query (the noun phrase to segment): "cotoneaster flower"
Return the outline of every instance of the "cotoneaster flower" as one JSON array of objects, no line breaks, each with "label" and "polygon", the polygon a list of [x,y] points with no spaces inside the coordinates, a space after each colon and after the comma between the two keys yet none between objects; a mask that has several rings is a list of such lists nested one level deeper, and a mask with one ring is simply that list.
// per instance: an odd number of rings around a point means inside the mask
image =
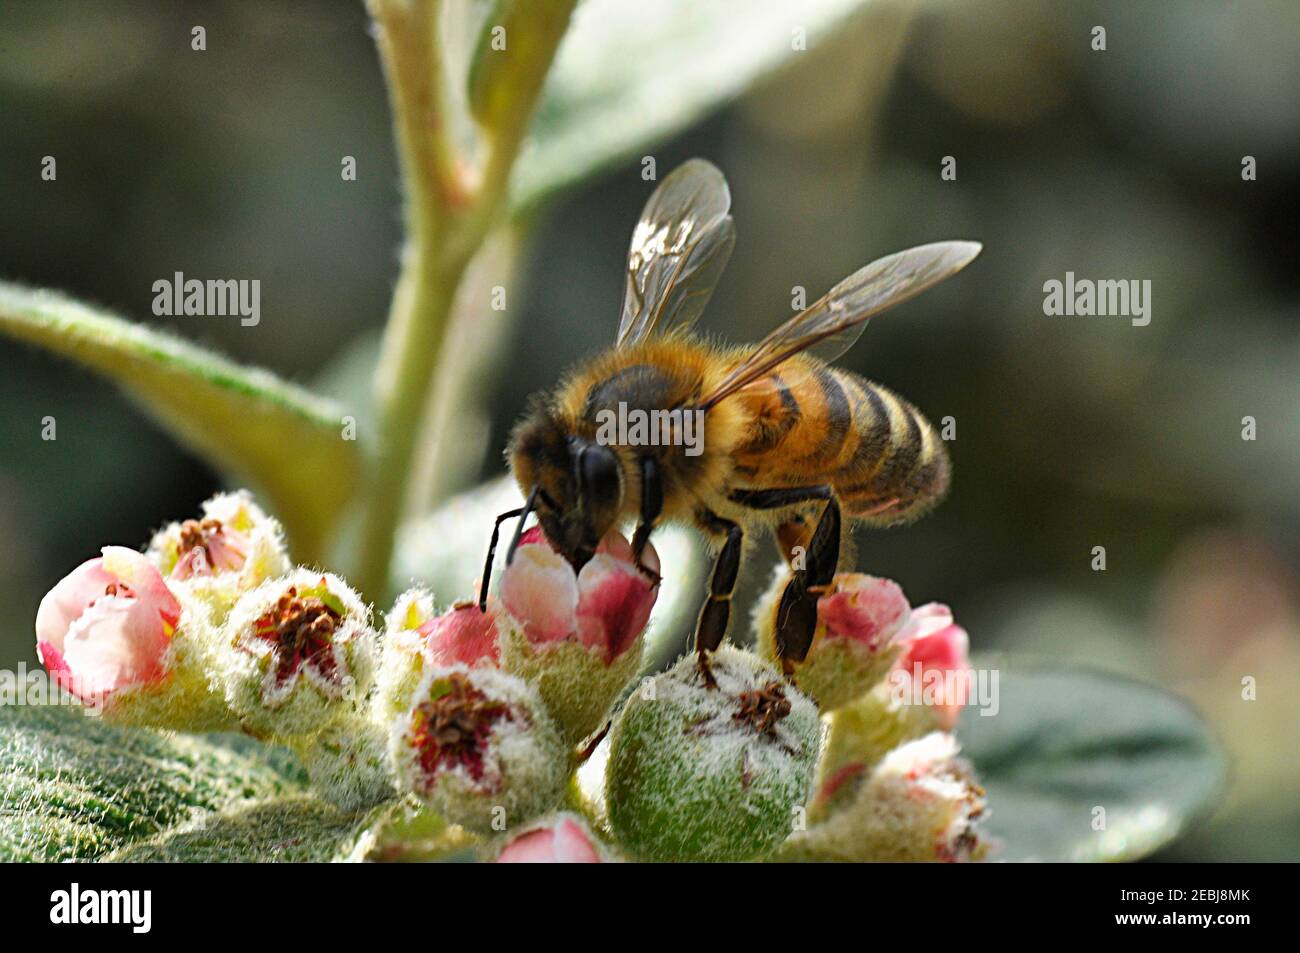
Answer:
[{"label": "cotoneaster flower", "polygon": [[956,726],[960,710],[967,702],[969,682],[965,675],[970,670],[968,632],[954,623],[950,608],[938,603],[930,603],[913,610],[898,637],[902,651],[891,677],[897,693],[909,698],[920,693],[933,714],[937,727],[950,731]]},{"label": "cotoneaster flower", "polygon": [[[603,727],[614,702],[640,669],[645,629],[658,594],[658,585],[634,563],[629,542],[618,532],[608,533],[593,557],[577,572],[547,541],[538,528],[525,533],[512,561],[500,579],[500,656],[502,668],[536,685],[566,739],[575,743]],[[657,575],[661,564],[653,546],[647,546],[641,557],[647,568]]]},{"label": "cotoneaster flower", "polygon": [[473,669],[460,665],[451,667],[430,667],[413,695],[411,707],[393,722],[389,755],[401,789],[413,795],[446,819],[478,833],[489,833],[523,823],[556,806],[562,800],[569,758],[537,693],[523,681],[494,669]]},{"label": "cotoneaster flower", "polygon": [[827,796],[812,804],[813,815],[834,805],[843,789],[839,782],[871,770],[886,754],[901,745],[935,731],[952,731],[956,726],[961,709],[966,703],[970,672],[967,631],[954,623],[948,606],[932,603],[914,609],[895,637],[899,652],[895,666],[887,677],[863,695],[829,713],[827,738],[819,768],[819,787]]},{"label": "cotoneaster flower", "polygon": [[[520,624],[529,642],[535,645],[566,641],[579,643],[609,665],[633,647],[647,623],[659,589],[633,562],[630,543],[617,531],[607,534],[594,556],[576,574],[568,561],[551,547],[539,529],[533,528],[522,537],[514,559],[501,578],[500,589],[502,604]],[[641,558],[648,569],[657,573],[660,567],[657,553],[649,543]]]},{"label": "cotoneaster flower", "polygon": [[85,562],[54,586],[40,602],[35,623],[38,656],[59,685],[85,702],[96,704],[125,689],[160,682],[165,676],[168,651],[183,609],[156,568],[142,554],[120,546],[103,548],[102,556]]},{"label": "cotoneaster flower", "polygon": [[959,746],[951,734],[935,732],[893,749],[872,769],[849,764],[823,783],[813,803],[810,817],[825,814],[818,802],[834,801],[837,805],[827,818],[792,836],[782,850],[782,859],[863,862],[963,862],[983,859],[991,845],[978,826],[986,816],[985,795],[967,763],[958,757]]},{"label": "cotoneaster flower", "polygon": [[300,568],[287,576],[267,582],[240,598],[222,630],[225,686],[229,705],[242,718],[245,729],[257,735],[288,737],[317,734],[336,718],[361,701],[373,678],[374,635],[369,628],[369,611],[352,589],[336,575]]},{"label": "cotoneaster flower", "polygon": [[148,547],[147,555],[172,586],[205,602],[211,610],[215,621],[220,624],[242,594],[269,580],[287,574],[291,568],[280,525],[257,506],[246,491],[216,495],[204,503],[199,517],[171,523],[155,534]]}]

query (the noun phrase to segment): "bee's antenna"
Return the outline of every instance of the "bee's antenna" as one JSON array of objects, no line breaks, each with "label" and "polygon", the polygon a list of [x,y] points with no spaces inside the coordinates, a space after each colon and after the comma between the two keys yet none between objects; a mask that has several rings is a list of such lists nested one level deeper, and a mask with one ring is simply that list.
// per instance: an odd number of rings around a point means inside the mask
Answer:
[{"label": "bee's antenna", "polygon": [[540,489],[539,485],[534,485],[527,498],[521,510],[514,534],[507,550],[506,559],[507,567],[512,563],[514,555],[525,527],[528,517],[534,508]]},{"label": "bee's antenna", "polygon": [[520,537],[523,526],[532,507],[534,498],[538,491],[535,486],[524,506],[501,513],[495,519],[482,577],[478,606],[481,611],[486,611],[488,590],[501,523],[509,518],[521,517],[508,551],[507,560],[508,565]]}]

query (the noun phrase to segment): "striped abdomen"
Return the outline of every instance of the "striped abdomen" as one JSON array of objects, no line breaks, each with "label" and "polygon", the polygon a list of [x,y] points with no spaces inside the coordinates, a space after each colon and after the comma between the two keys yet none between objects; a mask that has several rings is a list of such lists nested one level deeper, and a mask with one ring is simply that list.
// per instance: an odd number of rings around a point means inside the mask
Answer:
[{"label": "striped abdomen", "polygon": [[778,487],[828,483],[835,489],[845,516],[882,525],[903,522],[920,515],[939,501],[948,487],[950,471],[946,450],[935,429],[915,407],[885,388],[848,371],[798,357],[741,392],[754,418],[754,434],[735,454],[737,478],[754,487]]}]

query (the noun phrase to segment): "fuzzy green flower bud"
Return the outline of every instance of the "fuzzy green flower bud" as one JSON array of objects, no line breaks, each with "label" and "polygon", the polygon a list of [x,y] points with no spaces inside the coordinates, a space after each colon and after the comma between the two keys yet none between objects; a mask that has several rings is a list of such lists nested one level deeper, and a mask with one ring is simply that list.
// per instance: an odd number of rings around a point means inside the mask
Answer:
[{"label": "fuzzy green flower bud", "polygon": [[401,787],[449,821],[482,835],[508,830],[558,806],[563,798],[570,758],[536,692],[522,680],[491,668],[428,667],[413,696],[408,712],[393,723],[389,747],[390,761]]},{"label": "fuzzy green flower bud", "polygon": [[957,757],[959,746],[951,734],[934,732],[890,751],[873,770],[862,764],[847,764],[820,787],[811,815],[829,817],[794,835],[783,847],[780,859],[861,862],[962,862],[982,859],[989,850],[989,841],[978,831],[977,822],[986,815],[984,792],[974,778],[969,765]]},{"label": "fuzzy green flower bud", "polygon": [[610,824],[620,845],[639,858],[660,861],[728,861],[762,857],[778,845],[795,827],[796,810],[808,796],[819,744],[820,726],[817,707],[769,666],[751,654],[726,645],[710,657],[716,687],[707,686],[694,656],[685,657],[670,671],[646,682],[627,702],[613,727],[606,777],[606,800]]},{"label": "fuzzy green flower bud", "polygon": [[373,678],[375,638],[369,627],[369,610],[342,578],[300,567],[286,576],[265,583],[241,597],[222,628],[222,649],[219,661],[228,704],[239,717],[244,730],[258,737],[272,738],[295,745],[320,733],[338,718],[359,713]]}]

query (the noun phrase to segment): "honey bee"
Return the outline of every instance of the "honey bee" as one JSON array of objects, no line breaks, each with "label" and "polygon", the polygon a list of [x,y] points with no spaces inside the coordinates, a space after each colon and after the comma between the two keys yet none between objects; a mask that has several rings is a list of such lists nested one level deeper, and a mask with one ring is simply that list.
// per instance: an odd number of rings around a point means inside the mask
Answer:
[{"label": "honey bee", "polygon": [[[694,635],[704,679],[712,683],[706,658],[726,637],[746,532],[771,529],[793,573],[778,610],[777,651],[785,667],[806,657],[816,628],[816,598],[834,577],[841,555],[841,522],[885,526],[910,521],[935,505],[946,492],[951,472],[947,453],[933,426],[911,404],[882,386],[828,365],[860,336],[868,319],[958,272],[981,251],[978,242],[952,241],[919,246],[879,259],[854,273],[754,345],[728,349],[705,341],[689,331],[709,300],[735,243],[727,179],[708,161],[694,158],[676,169],[653,191],[632,236],[616,345],[584,363],[551,393],[536,397],[508,440],[507,458],[526,500],[523,507],[499,515],[493,529],[479,602],[483,608],[501,521],[520,518],[506,558],[509,563],[529,514],[534,512],[549,542],[578,569],[593,556],[603,535],[623,521],[637,520],[631,547],[638,566],[657,582],[640,558],[655,526],[667,520],[693,524],[705,534],[716,556]],[[608,428],[611,415],[652,421],[648,429]],[[690,423],[698,423],[697,446],[686,445]]]}]

